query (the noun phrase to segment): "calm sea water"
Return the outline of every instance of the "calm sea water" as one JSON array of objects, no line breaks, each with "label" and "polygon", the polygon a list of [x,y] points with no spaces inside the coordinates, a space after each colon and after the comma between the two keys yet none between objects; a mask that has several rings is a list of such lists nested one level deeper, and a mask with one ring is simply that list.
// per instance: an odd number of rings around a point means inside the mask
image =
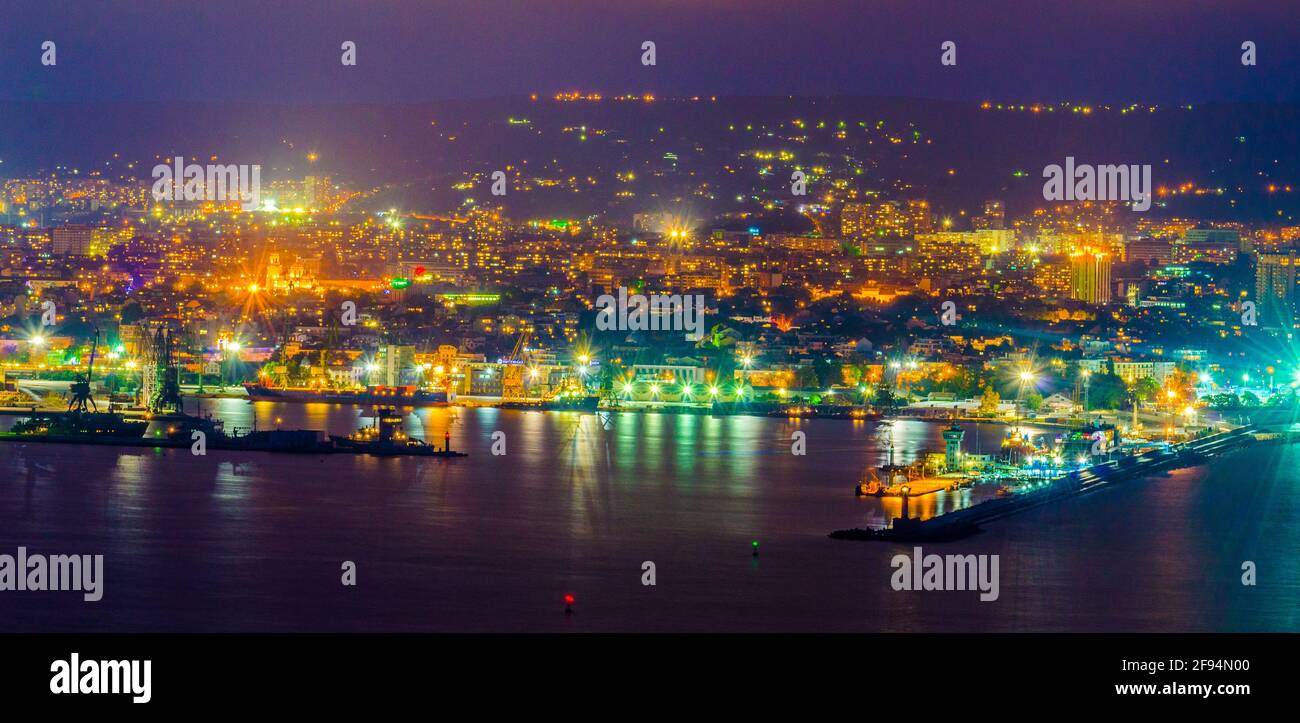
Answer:
[{"label": "calm sea water", "polygon": [[[210,452],[0,443],[0,551],[105,554],[104,599],[86,604],[77,593],[0,592],[0,631],[981,631],[1300,630],[1300,447],[1255,448],[1212,464],[1040,508],[990,525],[984,534],[958,543],[926,545],[926,552],[1000,555],[1000,599],[982,603],[975,592],[900,592],[890,589],[890,558],[911,546],[829,540],[826,533],[839,528],[884,524],[898,503],[854,497],[852,489],[866,466],[881,463],[881,427],[873,423],[654,415],[591,416],[477,409],[425,409],[407,419],[412,434],[440,442],[445,429],[468,458],[445,460]],[[345,434],[362,422],[355,407],[205,401],[232,426],[319,428]],[[901,420],[891,427],[900,462],[942,445],[940,424]],[[969,503],[986,489],[914,499],[924,516]],[[1001,427],[968,425],[967,451],[990,451],[1001,440]],[[1241,564],[1248,559],[1258,566],[1258,585],[1241,585]],[[341,562],[357,563],[357,586],[341,585]],[[791,455],[791,432],[807,433],[807,455]],[[491,455],[492,433],[504,431],[507,455]],[[656,586],[642,586],[642,563],[655,563]],[[563,615],[564,594],[576,595],[575,615]]]}]

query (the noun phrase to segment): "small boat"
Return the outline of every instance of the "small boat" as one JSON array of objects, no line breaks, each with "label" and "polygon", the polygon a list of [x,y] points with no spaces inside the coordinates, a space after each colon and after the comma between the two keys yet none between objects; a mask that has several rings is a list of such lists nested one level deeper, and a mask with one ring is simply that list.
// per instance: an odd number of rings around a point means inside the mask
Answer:
[{"label": "small boat", "polygon": [[865,496],[883,496],[885,489],[878,479],[871,479],[873,480],[861,482],[855,487],[855,494],[860,497]]}]

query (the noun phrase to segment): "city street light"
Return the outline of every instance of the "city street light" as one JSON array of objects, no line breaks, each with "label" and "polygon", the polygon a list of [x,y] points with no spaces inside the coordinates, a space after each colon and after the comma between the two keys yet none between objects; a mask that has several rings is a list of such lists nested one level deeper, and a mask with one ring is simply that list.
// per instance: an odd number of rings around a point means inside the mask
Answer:
[{"label": "city street light", "polygon": [[1089,399],[1090,379],[1092,375],[1091,370],[1085,369],[1080,370],[1080,376],[1082,380],[1083,392],[1083,399],[1082,410],[1086,422],[1089,405]]},{"label": "city street light", "polygon": [[[229,363],[231,376],[233,379],[234,373],[234,365],[238,358],[238,353],[242,348],[242,344],[234,339],[225,343],[225,354],[222,355]],[[220,383],[223,389],[225,386],[225,380],[223,378]]]}]

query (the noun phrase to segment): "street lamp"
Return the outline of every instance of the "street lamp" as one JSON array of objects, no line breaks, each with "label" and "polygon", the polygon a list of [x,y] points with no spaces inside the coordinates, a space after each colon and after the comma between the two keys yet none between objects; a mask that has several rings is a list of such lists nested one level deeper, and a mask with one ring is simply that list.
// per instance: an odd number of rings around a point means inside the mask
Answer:
[{"label": "street lamp", "polygon": [[[225,343],[225,351],[228,353],[224,355],[229,363],[231,376],[233,382],[234,370],[234,365],[238,358],[238,353],[242,348],[242,344],[234,339]],[[225,379],[221,380],[223,389],[225,386]]]},{"label": "street lamp", "polygon": [[1089,401],[1090,379],[1092,374],[1091,370],[1083,369],[1080,373],[1083,384],[1083,414],[1086,422],[1088,413]]}]

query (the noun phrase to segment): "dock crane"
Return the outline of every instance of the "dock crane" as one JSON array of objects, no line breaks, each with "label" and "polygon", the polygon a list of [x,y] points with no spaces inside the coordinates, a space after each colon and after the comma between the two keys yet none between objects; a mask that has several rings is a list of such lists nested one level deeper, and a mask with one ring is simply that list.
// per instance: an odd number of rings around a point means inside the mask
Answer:
[{"label": "dock crane", "polygon": [[509,356],[505,359],[502,374],[502,399],[518,399],[524,397],[524,384],[523,351],[531,337],[530,329],[524,329],[518,338]]},{"label": "dock crane", "polygon": [[69,401],[68,412],[87,413],[91,411],[98,411],[91,392],[91,380],[93,376],[93,367],[99,339],[99,331],[95,326],[92,346],[85,374],[79,375],[70,387],[71,396]]}]

